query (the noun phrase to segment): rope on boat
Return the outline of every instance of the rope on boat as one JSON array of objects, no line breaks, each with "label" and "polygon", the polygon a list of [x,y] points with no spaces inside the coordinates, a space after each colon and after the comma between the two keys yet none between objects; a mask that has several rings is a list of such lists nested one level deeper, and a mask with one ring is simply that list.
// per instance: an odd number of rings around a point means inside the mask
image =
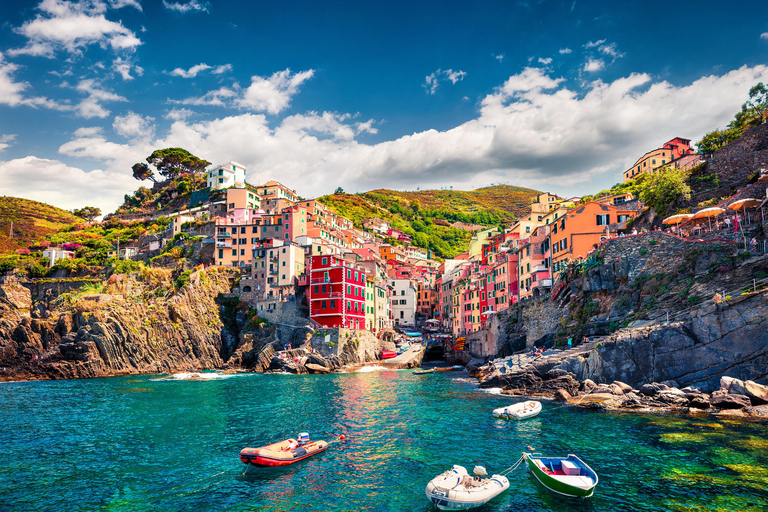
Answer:
[{"label": "rope on boat", "polygon": [[521,456],[514,464],[505,470],[500,473],[501,475],[505,475],[517,469],[523,461],[525,456]]}]

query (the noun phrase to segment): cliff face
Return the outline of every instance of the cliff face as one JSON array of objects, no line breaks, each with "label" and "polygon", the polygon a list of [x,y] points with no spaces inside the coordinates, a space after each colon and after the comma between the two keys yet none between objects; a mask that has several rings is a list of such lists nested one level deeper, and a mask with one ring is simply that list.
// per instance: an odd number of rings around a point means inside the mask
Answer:
[{"label": "cliff face", "polygon": [[70,292],[49,301],[33,304],[34,283],[23,283],[11,277],[3,278],[0,287],[0,379],[80,378],[125,374],[170,372],[220,368],[237,348],[238,339],[221,321],[219,296],[229,292],[235,275],[226,269],[214,268],[206,271],[194,271],[178,292],[174,292],[170,270],[146,269],[140,275],[112,276],[104,286],[103,293]]},{"label": "cliff face", "polygon": [[[486,341],[484,354],[477,348],[478,356],[487,355],[487,350],[505,357],[526,342],[527,346],[556,345],[562,348],[569,337],[577,344],[586,336],[597,345],[587,350],[575,349],[541,363],[536,373],[543,375],[554,368],[571,373],[579,380],[590,379],[599,383],[623,382],[638,388],[645,383],[673,380],[681,386],[698,386],[705,390],[718,390],[720,377],[726,375],[745,380],[768,382],[768,293],[760,283],[768,274],[768,256],[749,256],[739,254],[734,244],[721,241],[698,242],[680,239],[664,233],[648,233],[643,235],[611,240],[601,252],[602,263],[571,277],[553,302],[548,298],[521,305],[494,319],[488,332],[474,333]],[[509,372],[490,375],[489,385],[514,385],[524,368],[514,367]],[[722,302],[714,302],[718,294]]]},{"label": "cliff face", "polygon": [[719,388],[721,376],[728,375],[743,380],[751,380],[761,383],[768,383],[768,292],[760,292],[703,308],[686,320],[643,327],[624,329],[606,338],[601,338],[593,351],[566,359],[552,367],[571,372],[580,380],[590,379],[598,383],[623,382],[638,388],[644,383],[674,381],[681,387],[696,386],[708,392]]}]

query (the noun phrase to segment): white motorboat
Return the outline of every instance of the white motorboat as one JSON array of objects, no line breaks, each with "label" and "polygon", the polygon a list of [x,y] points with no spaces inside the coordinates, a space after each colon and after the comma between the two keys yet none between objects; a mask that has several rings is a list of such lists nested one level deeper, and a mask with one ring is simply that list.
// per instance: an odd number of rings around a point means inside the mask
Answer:
[{"label": "white motorboat", "polygon": [[525,401],[501,408],[496,409],[492,412],[494,417],[506,419],[521,420],[536,416],[542,411],[542,406],[540,402],[536,401]]},{"label": "white motorboat", "polygon": [[510,484],[507,478],[501,475],[494,475],[488,478],[485,468],[477,465],[474,469],[475,476],[470,476],[463,466],[454,465],[451,469],[436,477],[427,484],[425,492],[430,501],[442,510],[463,510],[481,506],[509,488]]}]

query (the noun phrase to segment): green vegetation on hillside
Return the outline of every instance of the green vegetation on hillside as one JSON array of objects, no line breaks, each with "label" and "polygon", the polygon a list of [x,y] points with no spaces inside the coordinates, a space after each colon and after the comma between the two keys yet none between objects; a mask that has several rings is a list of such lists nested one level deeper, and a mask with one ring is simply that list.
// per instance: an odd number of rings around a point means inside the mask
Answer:
[{"label": "green vegetation on hillside", "polygon": [[124,195],[124,203],[116,210],[115,215],[125,214],[148,213],[166,209],[175,209],[182,208],[188,205],[192,191],[206,188],[206,179],[204,174],[182,176],[178,179],[157,184],[150,189],[142,186],[133,193]]},{"label": "green vegetation on hillside", "polygon": [[486,226],[508,225],[514,218],[529,213],[531,201],[539,192],[524,188],[501,185],[471,191],[437,190],[410,192],[402,192],[380,189],[360,194],[345,194],[340,192],[317,199],[336,213],[352,220],[356,227],[361,228],[365,219],[375,217],[389,222],[393,228],[402,231],[411,237],[413,245],[430,250],[438,257],[451,258],[467,249],[472,232],[452,226],[455,222]]},{"label": "green vegetation on hillside", "polygon": [[[71,224],[83,223],[84,220],[64,210],[40,202],[19,198],[2,196],[0,200],[0,254],[11,252],[25,248],[37,240],[49,234],[54,233]],[[11,224],[13,222],[13,237],[10,236]]]},{"label": "green vegetation on hillside", "polygon": [[740,137],[749,128],[763,123],[768,111],[768,88],[761,82],[752,87],[749,92],[749,98],[742,106],[741,110],[735,114],[734,118],[724,130],[717,129],[705,134],[701,141],[696,144],[699,153],[709,155]]}]

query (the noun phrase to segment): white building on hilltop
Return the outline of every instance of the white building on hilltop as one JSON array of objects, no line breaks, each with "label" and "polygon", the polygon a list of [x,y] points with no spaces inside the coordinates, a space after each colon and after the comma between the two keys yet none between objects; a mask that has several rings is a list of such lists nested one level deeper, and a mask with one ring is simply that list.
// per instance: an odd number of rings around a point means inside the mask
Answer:
[{"label": "white building on hilltop", "polygon": [[232,187],[241,188],[245,187],[246,168],[238,163],[230,161],[228,164],[220,165],[207,171],[207,186],[211,189],[226,189]]}]

